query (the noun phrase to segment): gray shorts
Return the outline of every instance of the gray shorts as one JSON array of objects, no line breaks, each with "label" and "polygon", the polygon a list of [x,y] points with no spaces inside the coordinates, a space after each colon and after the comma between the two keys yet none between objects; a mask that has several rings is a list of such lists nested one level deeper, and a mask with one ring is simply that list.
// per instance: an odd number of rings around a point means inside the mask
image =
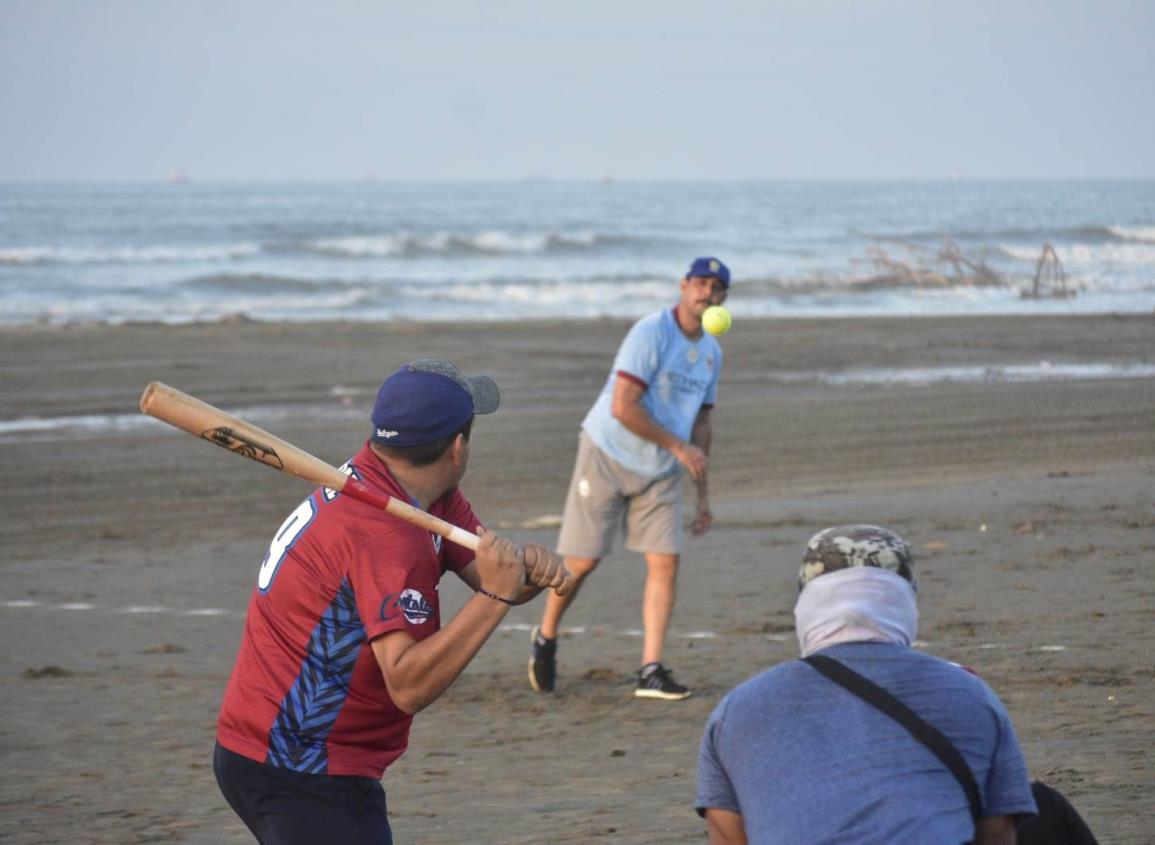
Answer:
[{"label": "gray shorts", "polygon": [[633,473],[603,453],[583,431],[580,435],[574,470],[567,496],[557,548],[558,553],[565,556],[600,559],[610,554],[614,535],[620,525],[624,530],[626,549],[645,554],[680,554],[683,534],[682,474],[679,470],[655,479]]}]

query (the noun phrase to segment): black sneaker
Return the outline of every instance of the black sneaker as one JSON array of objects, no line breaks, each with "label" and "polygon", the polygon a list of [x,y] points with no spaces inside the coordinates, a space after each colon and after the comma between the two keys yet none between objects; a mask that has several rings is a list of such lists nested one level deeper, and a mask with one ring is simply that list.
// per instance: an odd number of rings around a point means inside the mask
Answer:
[{"label": "black sneaker", "polygon": [[531,657],[529,661],[528,672],[530,682],[533,689],[540,693],[551,693],[554,689],[556,674],[556,652],[557,644],[556,639],[547,639],[541,636],[539,627],[535,626],[531,633]]},{"label": "black sneaker", "polygon": [[660,663],[651,663],[639,669],[637,687],[635,691],[635,697],[677,701],[690,697],[691,692],[688,688],[677,683],[671,678],[671,672]]}]

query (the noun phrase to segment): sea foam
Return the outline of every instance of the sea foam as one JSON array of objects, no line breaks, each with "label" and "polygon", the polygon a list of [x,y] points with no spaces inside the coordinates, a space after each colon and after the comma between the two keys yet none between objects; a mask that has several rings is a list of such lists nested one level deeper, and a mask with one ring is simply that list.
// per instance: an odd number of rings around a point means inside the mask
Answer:
[{"label": "sea foam", "polygon": [[256,256],[262,251],[260,245],[252,243],[238,243],[192,246],[159,245],[143,247],[124,246],[120,247],[72,247],[26,246],[0,248],[0,264],[22,265],[35,264],[59,264],[76,265],[99,264],[145,264],[224,261]]}]

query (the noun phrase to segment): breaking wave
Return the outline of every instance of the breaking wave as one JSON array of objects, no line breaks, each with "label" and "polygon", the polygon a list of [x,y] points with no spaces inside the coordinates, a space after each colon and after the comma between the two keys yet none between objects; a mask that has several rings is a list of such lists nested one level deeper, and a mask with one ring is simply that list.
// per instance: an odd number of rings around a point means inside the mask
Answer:
[{"label": "breaking wave", "polygon": [[398,234],[358,235],[313,239],[294,242],[212,244],[193,246],[168,245],[88,247],[35,245],[0,247],[0,265],[136,265],[223,262],[269,255],[300,253],[335,258],[417,258],[435,256],[458,257],[579,254],[660,245],[665,241],[592,232],[517,233],[493,230],[473,233],[437,232],[426,234]]},{"label": "breaking wave", "polygon": [[231,244],[188,246],[160,245],[145,247],[58,247],[38,246],[6,247],[0,248],[0,264],[17,265],[59,264],[72,265],[111,264],[156,264],[236,260],[260,255],[262,249],[260,244],[246,242]]},{"label": "breaking wave", "polygon": [[934,242],[949,238],[960,241],[973,241],[1010,240],[1042,243],[1048,241],[1057,243],[1067,241],[1089,243],[1093,244],[1132,241],[1155,243],[1155,226],[1092,225],[1053,228],[1043,227],[1014,227],[982,229],[964,229],[955,231],[918,229],[902,232],[860,232],[861,236],[880,241],[897,241]]},{"label": "breaking wave", "polygon": [[[1155,268],[1155,240],[1151,244],[1141,243],[1120,243],[1055,245],[1055,250],[1061,260],[1066,264],[1086,264],[1091,265],[1105,263],[1142,266],[1149,265]],[[1040,255],[1040,247],[1011,245],[1004,244],[998,247],[998,251],[1008,257],[1021,261],[1036,262]]]},{"label": "breaking wave", "polygon": [[1117,238],[1128,241],[1136,241],[1155,244],[1155,226],[1120,226],[1108,226],[1107,229]]},{"label": "breaking wave", "polygon": [[404,234],[342,237],[307,241],[301,246],[301,250],[333,257],[356,258],[446,256],[472,257],[490,255],[495,256],[591,252],[606,248],[613,249],[646,242],[642,239],[591,232],[547,233],[517,233],[496,230],[471,233],[436,232],[427,234]]}]

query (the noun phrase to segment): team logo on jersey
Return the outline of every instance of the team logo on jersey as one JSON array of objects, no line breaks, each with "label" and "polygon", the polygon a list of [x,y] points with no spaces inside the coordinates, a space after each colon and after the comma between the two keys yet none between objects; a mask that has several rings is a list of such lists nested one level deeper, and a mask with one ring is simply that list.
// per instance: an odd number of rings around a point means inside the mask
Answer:
[{"label": "team logo on jersey", "polygon": [[433,614],[433,607],[417,589],[405,589],[397,600],[396,604],[402,611],[406,620],[412,624],[422,624],[428,621]]},{"label": "team logo on jersey", "polygon": [[435,534],[431,534],[431,538],[434,546],[435,552],[439,555],[441,554],[443,543],[443,538],[439,535]]},{"label": "team logo on jersey", "polygon": [[697,362],[699,354],[697,348],[691,347],[687,352],[687,358],[692,365]]}]

